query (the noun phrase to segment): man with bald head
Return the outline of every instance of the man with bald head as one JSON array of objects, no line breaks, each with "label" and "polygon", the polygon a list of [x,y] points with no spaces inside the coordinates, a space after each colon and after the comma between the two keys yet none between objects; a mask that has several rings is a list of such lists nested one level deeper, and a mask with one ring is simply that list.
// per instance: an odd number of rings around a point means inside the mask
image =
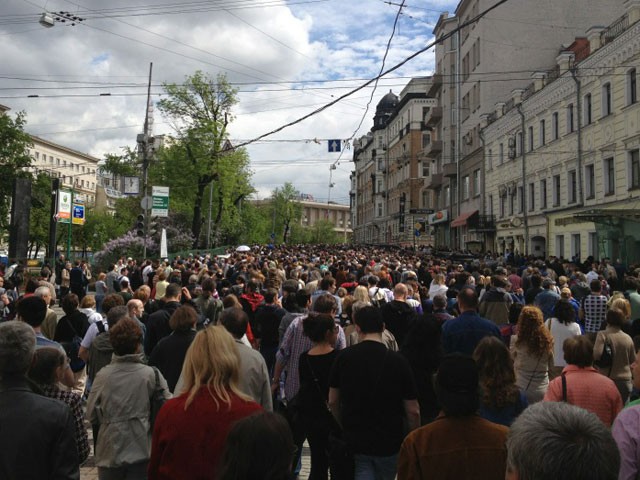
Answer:
[{"label": "man with bald head", "polygon": [[417,314],[414,308],[406,302],[408,291],[407,286],[402,283],[398,283],[393,290],[394,300],[383,305],[380,308],[386,327],[395,337],[398,345],[401,349],[408,331],[410,330],[417,318]]}]

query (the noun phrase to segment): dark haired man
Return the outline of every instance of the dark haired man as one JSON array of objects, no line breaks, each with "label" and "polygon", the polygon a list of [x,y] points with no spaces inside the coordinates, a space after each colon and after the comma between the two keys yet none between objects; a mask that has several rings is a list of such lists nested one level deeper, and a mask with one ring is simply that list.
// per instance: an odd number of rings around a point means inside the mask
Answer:
[{"label": "dark haired man", "polygon": [[171,329],[169,324],[169,320],[172,314],[179,308],[182,295],[186,290],[176,283],[172,283],[167,286],[163,300],[161,309],[151,314],[148,319],[147,324],[147,330],[145,338],[144,350],[147,356],[150,355],[158,341],[171,333]]},{"label": "dark haired man", "polygon": [[[36,348],[36,335],[27,322],[9,321],[0,324],[0,424],[2,428],[0,435],[0,477],[7,480],[56,478],[73,480],[79,478],[78,451],[76,447],[74,421],[71,411],[68,406],[57,400],[47,398],[32,391],[26,377],[27,372],[32,363]],[[45,305],[42,309],[42,320],[46,311]],[[32,297],[36,299],[44,304],[43,299]]]},{"label": "dark haired man", "polygon": [[482,338],[492,335],[498,338],[501,338],[499,329],[496,324],[482,317],[477,313],[478,303],[478,297],[475,291],[472,287],[465,287],[459,291],[457,298],[458,306],[461,313],[458,317],[447,321],[443,324],[442,331],[442,336],[443,346],[445,353],[452,353],[456,352],[468,355],[471,355]]},{"label": "dark haired man", "polygon": [[396,473],[396,465],[401,443],[405,435],[404,421],[410,431],[420,426],[420,412],[414,378],[408,362],[403,356],[388,349],[382,342],[384,322],[379,308],[368,306],[358,311],[356,318],[356,328],[361,342],[341,352],[334,362],[330,377],[329,405],[333,414],[343,427],[345,441],[355,455],[356,478],[394,479]]},{"label": "dark haired man", "polygon": [[264,359],[260,353],[244,344],[241,340],[247,329],[248,319],[246,312],[239,308],[231,308],[223,311],[219,321],[225,328],[235,339],[237,346],[237,351],[240,357],[240,387],[243,392],[250,396],[266,410],[273,411],[272,398],[269,377],[269,373]]},{"label": "dark haired man", "polygon": [[590,294],[584,297],[582,300],[579,314],[584,323],[584,329],[585,333],[597,333],[605,320],[607,309],[607,297],[601,294],[602,286],[599,280],[595,279],[590,282]]},{"label": "dark haired man", "polygon": [[439,368],[436,380],[436,392],[442,411],[435,421],[411,432],[403,442],[398,461],[398,478],[422,479],[461,478],[504,479],[507,453],[505,446],[508,431],[507,427],[493,423],[475,414],[479,408],[478,371],[475,361],[470,357],[458,354],[453,354],[445,357]]}]

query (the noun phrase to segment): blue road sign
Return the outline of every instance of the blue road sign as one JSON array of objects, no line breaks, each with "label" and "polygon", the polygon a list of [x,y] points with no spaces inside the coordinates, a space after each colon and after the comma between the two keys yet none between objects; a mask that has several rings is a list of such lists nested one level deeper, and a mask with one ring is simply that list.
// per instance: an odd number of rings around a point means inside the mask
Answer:
[{"label": "blue road sign", "polygon": [[330,139],[332,140],[328,140],[328,151],[331,152],[340,152],[341,150],[341,140],[339,139]]},{"label": "blue road sign", "polygon": [[416,229],[415,231],[414,229],[414,234],[416,237],[420,237],[421,233],[420,230]]}]

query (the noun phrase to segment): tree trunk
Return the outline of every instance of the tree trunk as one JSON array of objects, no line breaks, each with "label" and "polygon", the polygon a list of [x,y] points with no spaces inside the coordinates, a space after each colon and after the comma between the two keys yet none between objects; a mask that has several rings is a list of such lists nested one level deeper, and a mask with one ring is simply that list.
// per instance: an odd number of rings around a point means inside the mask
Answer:
[{"label": "tree trunk", "polygon": [[283,239],[283,243],[286,244],[289,231],[289,221],[286,221],[284,227]]},{"label": "tree trunk", "polygon": [[198,248],[199,242],[202,226],[202,206],[204,191],[206,186],[208,182],[203,182],[201,177],[198,182],[197,194],[194,203],[193,213],[192,228],[192,232],[194,239],[193,248]]}]

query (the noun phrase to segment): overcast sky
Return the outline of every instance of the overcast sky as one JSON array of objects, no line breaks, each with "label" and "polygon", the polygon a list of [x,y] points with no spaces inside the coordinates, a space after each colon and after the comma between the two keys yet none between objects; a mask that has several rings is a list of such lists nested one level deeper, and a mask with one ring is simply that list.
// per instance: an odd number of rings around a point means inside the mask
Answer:
[{"label": "overcast sky", "polygon": [[[160,98],[162,82],[180,82],[198,69],[214,76],[221,71],[241,90],[230,131],[233,144],[259,136],[307,114],[378,74],[400,0],[208,0],[72,0],[2,0],[0,19],[0,103],[15,111],[26,110],[29,133],[101,158],[107,153],[118,153],[123,146],[135,146],[136,134],[142,131],[149,63],[153,61],[153,102]],[[247,147],[251,158],[252,182],[262,199],[286,181],[320,201],[327,201],[329,190],[329,166],[341,158],[333,174],[331,200],[348,205],[352,150],[341,153],[328,153],[327,139],[350,139],[364,118],[356,137],[369,131],[377,102],[390,89],[399,93],[410,77],[432,74],[434,53],[430,50],[381,81],[365,117],[365,110],[373,89],[366,88],[317,115]],[[432,41],[431,31],[441,11],[454,12],[457,2],[446,0],[409,1],[400,18],[385,65],[392,66]],[[72,13],[86,19],[75,26],[58,22],[50,29],[37,24],[43,11]],[[169,126],[156,109],[154,134],[171,133]]]}]

